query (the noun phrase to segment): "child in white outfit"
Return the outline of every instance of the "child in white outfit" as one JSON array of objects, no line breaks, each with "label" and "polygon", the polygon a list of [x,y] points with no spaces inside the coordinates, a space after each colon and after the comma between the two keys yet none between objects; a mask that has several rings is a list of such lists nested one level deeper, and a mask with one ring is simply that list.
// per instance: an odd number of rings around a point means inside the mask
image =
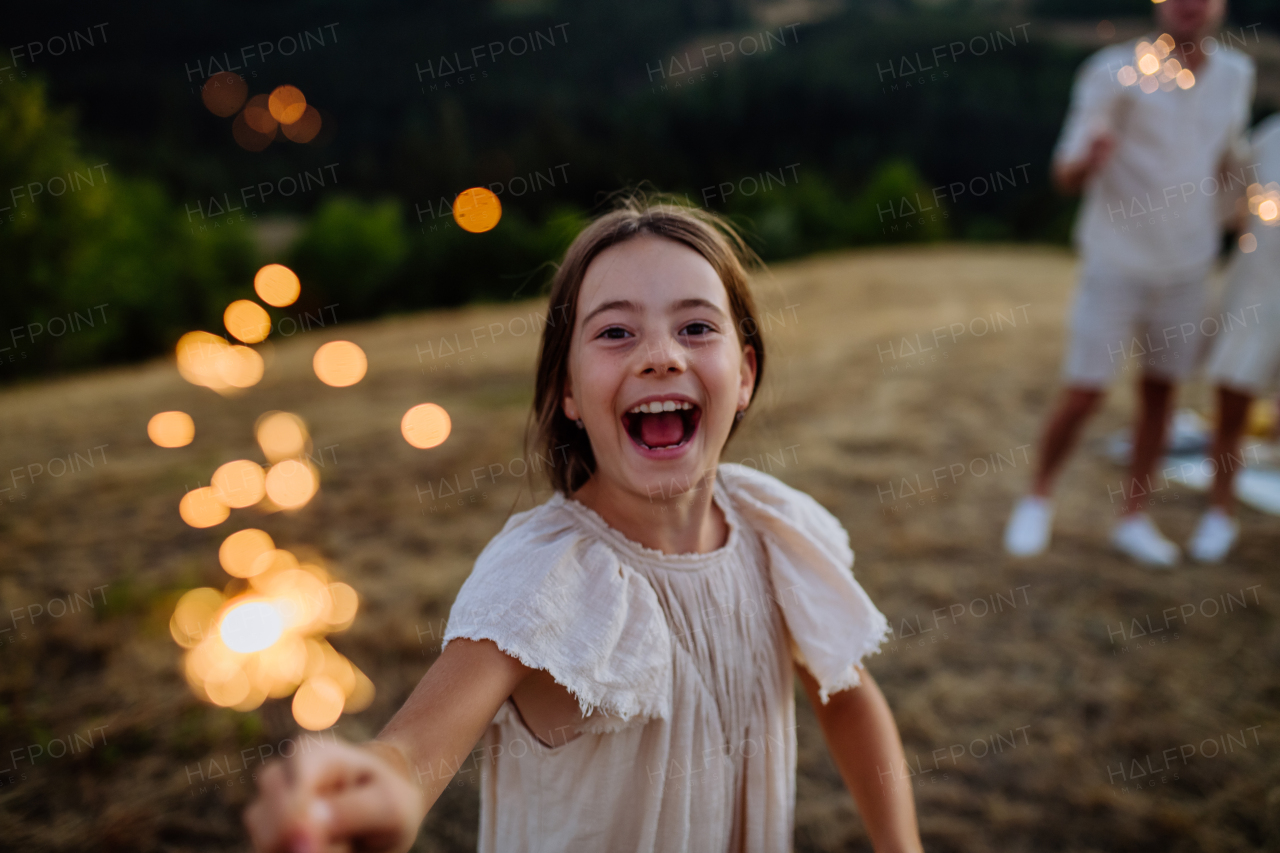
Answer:
[{"label": "child in white outfit", "polygon": [[1227,285],[1219,317],[1221,321],[1207,366],[1207,376],[1217,384],[1218,423],[1213,454],[1216,469],[1211,508],[1201,519],[1188,546],[1192,556],[1203,562],[1219,562],[1227,555],[1239,532],[1234,516],[1233,480],[1245,461],[1238,451],[1252,399],[1280,391],[1280,113],[1262,122],[1252,134],[1250,162],[1257,165],[1257,182],[1250,187],[1248,222],[1228,270]]},{"label": "child in white outfit", "polygon": [[761,382],[765,350],[743,262],[750,252],[723,219],[695,208],[630,201],[586,227],[555,274],[539,360],[530,445],[551,464],[552,499],[511,517],[480,555],[453,606],[441,655],[378,738],[364,745],[327,745],[265,770],[246,821],[258,851],[322,849],[348,843],[361,850],[408,850],[424,815],[465,760],[481,764],[480,852],[519,851],[741,851],[779,853],[792,849],[796,787],[795,677],[804,686],[847,787],[853,793],[877,851],[922,851],[910,785],[888,784],[905,761],[892,713],[860,659],[877,649],[889,626],[854,578],[848,535],[835,517],[812,498],[759,471],[718,461]]}]

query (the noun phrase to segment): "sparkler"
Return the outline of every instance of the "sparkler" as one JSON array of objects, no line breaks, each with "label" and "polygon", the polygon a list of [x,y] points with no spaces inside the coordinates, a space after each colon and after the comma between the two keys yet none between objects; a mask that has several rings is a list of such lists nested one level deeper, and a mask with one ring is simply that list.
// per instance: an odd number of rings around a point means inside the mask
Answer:
[{"label": "sparkler", "polygon": [[[171,635],[186,651],[182,669],[191,688],[203,701],[241,711],[257,709],[266,699],[293,696],[292,713],[299,725],[312,730],[328,729],[344,713],[356,713],[368,707],[375,693],[371,680],[327,642],[326,635],[348,629],[357,614],[359,598],[352,586],[332,579],[325,568],[275,544],[269,534],[251,526],[228,535],[219,548],[219,563],[231,579],[224,592],[209,586],[191,590],[180,597],[170,621]],[[233,510],[253,508],[264,513],[302,508],[319,491],[319,474],[309,459],[310,437],[305,421],[293,412],[269,411],[259,417],[253,430],[267,465],[246,459],[229,461],[213,471],[209,485],[188,491],[179,504],[179,515],[196,529],[225,523]],[[242,298],[229,304],[223,314],[224,327],[239,344],[205,331],[189,331],[176,343],[177,369],[184,379],[228,397],[260,382],[266,365],[252,345],[265,341],[271,330],[270,314],[256,302]],[[343,388],[361,382],[369,366],[363,349],[349,341],[332,341],[318,347],[312,362],[315,375],[328,386]],[[447,411],[433,402],[410,407],[401,420],[401,436],[415,448],[433,448],[446,441],[452,427]],[[496,196],[482,187],[461,192],[454,203],[454,218],[470,232],[492,230],[502,215]],[[300,279],[286,266],[270,263],[255,274],[254,292],[266,304],[279,308],[293,304],[301,293]],[[237,120],[267,121],[251,111],[260,108],[273,122],[305,121],[305,99],[294,87],[280,87],[269,97],[252,98]],[[148,436],[161,448],[188,446],[196,434],[194,422],[186,412],[170,411],[156,414],[148,424]],[[245,94],[231,84],[233,102]],[[229,115],[240,106],[218,104]]]},{"label": "sparkler", "polygon": [[1137,84],[1142,92],[1150,94],[1158,90],[1169,91],[1175,88],[1186,90],[1195,86],[1195,77],[1191,70],[1183,67],[1179,61],[1170,55],[1176,46],[1174,38],[1165,32],[1155,42],[1141,41],[1136,45],[1134,64],[1124,66],[1117,72],[1117,80],[1126,87]]},{"label": "sparkler", "polygon": [[[327,642],[326,635],[349,628],[358,611],[358,595],[351,585],[332,579],[325,568],[275,544],[268,533],[250,527],[228,535],[219,549],[219,562],[231,579],[224,591],[205,586],[183,594],[170,620],[171,635],[186,651],[182,669],[195,695],[213,704],[241,711],[252,711],[269,698],[293,696],[292,713],[298,724],[313,731],[331,727],[343,713],[361,712],[373,700],[374,686],[368,677]],[[319,476],[308,455],[312,443],[306,424],[297,414],[270,410],[259,417],[253,430],[267,464],[243,458],[227,462],[213,472],[208,486],[188,491],[178,506],[184,522],[196,528],[215,527],[228,519],[232,510],[253,508],[263,513],[299,509],[307,504],[320,488]],[[254,385],[262,378],[265,363],[255,349],[205,331],[185,333],[176,345],[177,368],[185,380],[228,396]],[[331,341],[318,348],[312,363],[318,379],[333,387],[348,387],[360,381],[368,370],[363,349],[349,341]],[[449,415],[437,404],[422,404],[409,410],[402,421],[402,434],[415,447],[433,447],[444,441],[449,431]],[[270,315],[258,303],[244,299],[232,302],[223,313],[224,323],[231,337],[248,345],[263,342],[271,331]],[[292,304],[300,294],[300,281],[289,268],[274,263],[262,268],[255,277],[255,292],[266,303],[280,308]],[[157,413],[148,424],[148,434],[159,447],[184,447],[194,439],[195,424],[187,413],[173,411]]]},{"label": "sparkler", "polygon": [[[1249,213],[1258,218],[1263,226],[1272,227],[1280,226],[1280,183],[1272,181],[1266,184],[1255,183],[1247,186],[1245,204]],[[1239,246],[1241,251],[1246,254],[1254,252],[1258,245],[1257,236],[1251,231],[1246,231],[1239,236]]]}]

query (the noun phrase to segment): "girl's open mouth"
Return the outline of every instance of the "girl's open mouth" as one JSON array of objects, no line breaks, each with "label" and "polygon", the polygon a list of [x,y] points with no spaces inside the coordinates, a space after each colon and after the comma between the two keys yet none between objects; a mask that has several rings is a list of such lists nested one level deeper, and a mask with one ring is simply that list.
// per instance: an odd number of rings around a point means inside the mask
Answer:
[{"label": "girl's open mouth", "polygon": [[696,404],[679,400],[643,402],[622,415],[622,423],[629,436],[642,450],[651,451],[677,449],[690,441],[696,432],[701,416],[701,410]]}]

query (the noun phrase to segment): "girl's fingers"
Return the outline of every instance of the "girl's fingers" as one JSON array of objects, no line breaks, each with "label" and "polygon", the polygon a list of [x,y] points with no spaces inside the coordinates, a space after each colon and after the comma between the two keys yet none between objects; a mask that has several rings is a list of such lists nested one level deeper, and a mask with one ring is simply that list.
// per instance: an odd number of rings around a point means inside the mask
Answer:
[{"label": "girl's fingers", "polygon": [[243,814],[255,850],[261,853],[350,853],[354,840],[360,840],[359,850],[381,850],[399,846],[414,819],[414,790],[379,755],[340,742],[266,766],[259,779],[259,795]]},{"label": "girl's fingers", "polygon": [[255,850],[261,853],[275,853],[286,849],[286,823],[289,812],[290,794],[288,782],[284,768],[278,762],[265,768],[259,779],[259,795],[244,813],[244,823],[248,831]]},{"label": "girl's fingers", "polygon": [[402,844],[412,822],[411,807],[397,779],[384,778],[349,789],[328,798],[331,837],[359,840],[358,849],[372,851],[391,850]]},{"label": "girl's fingers", "polygon": [[292,788],[304,796],[325,796],[357,783],[363,777],[367,777],[381,765],[368,751],[343,743],[313,749],[306,753],[299,753],[289,761]]}]

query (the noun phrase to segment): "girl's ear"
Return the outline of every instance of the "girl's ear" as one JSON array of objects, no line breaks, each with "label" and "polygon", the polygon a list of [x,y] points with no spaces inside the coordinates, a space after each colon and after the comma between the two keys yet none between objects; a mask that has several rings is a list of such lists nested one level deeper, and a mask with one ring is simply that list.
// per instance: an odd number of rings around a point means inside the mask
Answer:
[{"label": "girl's ear", "polygon": [[740,383],[738,403],[738,409],[743,410],[750,404],[753,394],[757,369],[756,353],[753,345],[748,344],[744,347],[740,379]]},{"label": "girl's ear", "polygon": [[562,400],[562,408],[566,417],[571,421],[577,421],[581,416],[577,408],[573,393],[571,376],[566,376]]}]

